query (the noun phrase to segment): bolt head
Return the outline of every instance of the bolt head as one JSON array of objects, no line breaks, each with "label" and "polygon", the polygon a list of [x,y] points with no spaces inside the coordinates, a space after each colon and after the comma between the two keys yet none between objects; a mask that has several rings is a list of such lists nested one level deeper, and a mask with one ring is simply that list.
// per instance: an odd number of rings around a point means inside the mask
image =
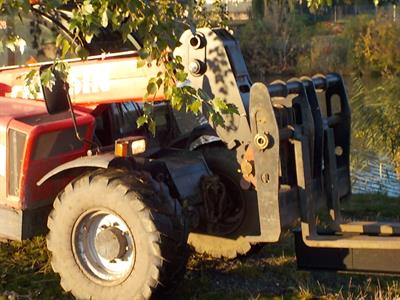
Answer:
[{"label": "bolt head", "polygon": [[197,61],[192,61],[189,65],[189,71],[194,74],[199,74],[200,72],[201,67],[199,62]]}]

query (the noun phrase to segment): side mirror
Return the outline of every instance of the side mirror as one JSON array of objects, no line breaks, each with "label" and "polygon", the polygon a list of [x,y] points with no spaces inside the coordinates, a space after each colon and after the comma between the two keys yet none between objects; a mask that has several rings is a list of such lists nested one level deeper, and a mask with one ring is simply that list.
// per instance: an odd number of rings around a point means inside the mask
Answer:
[{"label": "side mirror", "polygon": [[[57,71],[52,71],[55,77],[55,81],[54,85],[50,88],[47,87],[42,84],[42,88],[45,102],[47,110],[49,114],[55,114],[69,110],[69,100],[68,87],[68,83],[62,79],[60,75]],[[45,66],[40,68],[40,74],[49,67]]]}]

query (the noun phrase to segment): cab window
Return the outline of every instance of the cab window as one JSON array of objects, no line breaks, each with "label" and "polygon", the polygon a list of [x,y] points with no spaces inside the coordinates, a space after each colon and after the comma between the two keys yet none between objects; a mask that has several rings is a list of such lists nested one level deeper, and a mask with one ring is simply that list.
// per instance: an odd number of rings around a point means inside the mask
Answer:
[{"label": "cab window", "polygon": [[144,130],[137,128],[136,122],[138,118],[141,114],[141,108],[139,104],[132,102],[128,102],[126,103],[115,103],[111,104],[112,110],[113,119],[118,131],[114,134],[119,138],[131,135],[137,135]]}]

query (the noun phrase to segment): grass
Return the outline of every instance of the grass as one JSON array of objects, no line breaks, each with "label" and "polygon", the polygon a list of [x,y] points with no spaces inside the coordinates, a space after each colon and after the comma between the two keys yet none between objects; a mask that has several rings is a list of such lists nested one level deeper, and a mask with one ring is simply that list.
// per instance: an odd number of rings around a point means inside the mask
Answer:
[{"label": "grass", "polygon": [[400,215],[400,198],[389,198],[382,194],[374,194],[370,195],[353,195],[350,201],[343,202],[343,212],[347,215],[356,218],[360,216],[366,219],[374,219],[372,220],[381,219],[389,219],[399,221]]},{"label": "grass", "polygon": [[9,242],[0,244],[0,294],[6,299],[74,299],[62,291],[59,285],[59,279],[58,275],[52,272],[49,260],[49,254],[45,245],[45,241],[43,237],[39,237],[31,240],[22,242]]},{"label": "grass", "polygon": [[[266,245],[257,253],[231,261],[198,255],[192,255],[184,281],[172,298],[177,300],[184,299],[214,299],[218,300],[233,299],[387,299],[400,299],[400,283],[399,278],[390,276],[360,275],[326,272],[306,272],[297,270],[292,236],[289,232],[285,232],[279,243]],[[23,243],[15,242],[0,243],[0,300],[13,299],[74,299],[71,295],[66,293],[60,288],[58,275],[52,272],[49,262],[49,255],[45,247],[45,242],[43,236]],[[377,216],[381,218],[398,218],[400,214],[400,199],[387,198],[381,195],[368,195],[366,196],[355,196],[348,202],[344,204],[344,215],[352,217],[365,216],[372,219]]]}]

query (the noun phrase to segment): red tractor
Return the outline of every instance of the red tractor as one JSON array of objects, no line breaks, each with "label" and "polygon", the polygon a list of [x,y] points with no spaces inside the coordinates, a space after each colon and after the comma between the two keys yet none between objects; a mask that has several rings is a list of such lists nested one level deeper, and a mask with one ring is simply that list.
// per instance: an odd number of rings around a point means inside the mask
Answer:
[{"label": "red tractor", "polygon": [[[225,29],[200,29],[194,34],[188,30],[181,37],[182,45],[174,54],[181,56],[193,87],[203,88],[208,94],[235,105],[240,113],[226,117],[224,126],[213,128],[204,120],[188,120],[172,110],[163,95],[156,95],[152,115],[158,124],[155,137],[144,127],[136,128],[136,119],[142,115],[142,100],[148,79],[158,72],[158,67],[137,68],[138,52],[127,48],[120,40],[98,37],[89,47],[91,54],[87,60],[69,59],[71,69],[67,83],[58,76],[52,89],[44,87],[36,101],[21,79],[31,69],[43,71],[50,66],[49,59],[56,54],[51,36],[59,32],[69,36],[60,22],[53,22],[52,17],[33,14],[29,25],[38,27],[32,35],[24,26],[19,36],[25,37],[29,45],[23,54],[6,53],[2,58],[6,66],[0,70],[0,237],[19,241],[47,232],[47,245],[52,254],[52,267],[60,274],[62,287],[80,299],[128,299],[161,297],[171,292],[184,274],[187,257],[187,239],[196,251],[219,257],[231,258],[248,253],[254,244],[278,241],[283,228],[292,228],[300,219],[301,229],[295,233],[299,267],[340,269],[362,271],[399,271],[398,264],[387,264],[386,256],[400,248],[397,224],[365,223],[344,224],[340,214],[340,201],[351,194],[349,167],[350,139],[350,110],[342,78],[336,74],[274,82],[267,86],[260,83],[252,84],[237,42]],[[330,231],[321,232],[316,225],[316,212],[319,207],[327,207],[331,216]]]}]

